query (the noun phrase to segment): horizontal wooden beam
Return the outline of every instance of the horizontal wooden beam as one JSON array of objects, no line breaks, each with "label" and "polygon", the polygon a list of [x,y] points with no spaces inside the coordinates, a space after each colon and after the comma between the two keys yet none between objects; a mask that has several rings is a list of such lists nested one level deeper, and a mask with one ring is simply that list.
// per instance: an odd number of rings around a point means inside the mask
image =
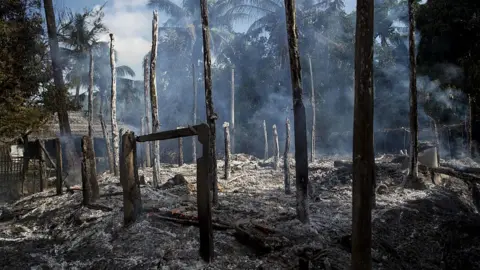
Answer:
[{"label": "horizontal wooden beam", "polygon": [[136,137],[136,141],[139,142],[144,142],[161,140],[165,140],[178,138],[185,137],[194,136],[198,135],[198,130],[204,128],[208,128],[208,125],[204,123],[194,126],[190,126],[183,128],[171,130],[139,136]]}]

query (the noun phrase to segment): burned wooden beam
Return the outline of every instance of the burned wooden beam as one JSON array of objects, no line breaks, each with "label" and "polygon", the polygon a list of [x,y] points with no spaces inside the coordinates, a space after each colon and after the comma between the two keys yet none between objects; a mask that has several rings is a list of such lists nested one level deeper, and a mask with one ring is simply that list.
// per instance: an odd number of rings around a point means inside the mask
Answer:
[{"label": "burned wooden beam", "polygon": [[137,136],[136,139],[137,142],[144,142],[160,140],[164,140],[173,139],[181,137],[187,137],[192,136],[199,135],[198,130],[202,128],[207,125],[203,123],[201,124],[187,127],[174,130],[171,130],[159,132],[141,136]]}]

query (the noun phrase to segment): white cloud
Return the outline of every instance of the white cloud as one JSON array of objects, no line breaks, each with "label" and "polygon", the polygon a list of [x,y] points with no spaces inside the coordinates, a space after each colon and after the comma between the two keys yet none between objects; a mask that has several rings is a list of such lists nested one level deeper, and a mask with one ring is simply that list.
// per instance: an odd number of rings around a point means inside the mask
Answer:
[{"label": "white cloud", "polygon": [[[110,33],[113,33],[115,38],[115,48],[118,53],[118,65],[128,65],[136,72],[136,79],[143,79],[143,70],[142,65],[143,57],[147,54],[151,47],[152,10],[147,8],[147,0],[114,0],[104,7],[104,14],[105,12],[104,22]],[[106,34],[99,38],[103,41],[109,41],[109,36]]]}]

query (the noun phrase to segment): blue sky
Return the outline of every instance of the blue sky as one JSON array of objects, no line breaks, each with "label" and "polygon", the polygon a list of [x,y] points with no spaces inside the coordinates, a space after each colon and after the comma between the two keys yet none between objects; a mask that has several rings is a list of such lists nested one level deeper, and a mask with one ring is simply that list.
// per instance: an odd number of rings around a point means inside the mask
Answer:
[{"label": "blue sky", "polygon": [[[103,4],[107,2],[103,12],[105,13],[104,22],[110,32],[115,35],[116,44],[115,45],[118,52],[118,65],[129,65],[136,73],[136,79],[143,79],[141,64],[143,57],[150,49],[151,43],[151,30],[152,10],[146,7],[148,0],[111,0],[107,1],[103,0],[54,0],[54,6],[56,10],[72,9],[74,11],[81,11],[85,8],[92,8]],[[356,0],[345,0],[346,10],[348,13],[355,8]],[[160,13],[159,16],[160,23],[166,20],[165,14]],[[100,38],[105,41],[109,40],[107,33]],[[244,25],[238,27],[245,29],[248,27]],[[172,0],[179,2],[182,0]]]}]

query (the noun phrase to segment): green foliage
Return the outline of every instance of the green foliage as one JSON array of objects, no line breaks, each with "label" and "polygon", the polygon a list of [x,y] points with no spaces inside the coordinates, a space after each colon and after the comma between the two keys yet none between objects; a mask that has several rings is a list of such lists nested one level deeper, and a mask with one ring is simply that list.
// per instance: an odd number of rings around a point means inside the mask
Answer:
[{"label": "green foliage", "polygon": [[0,137],[15,137],[41,124],[47,115],[45,109],[41,107],[39,97],[42,87],[48,85],[49,77],[48,67],[45,60],[47,56],[46,46],[42,39],[43,32],[39,1],[6,0],[0,2],[0,116]]}]

